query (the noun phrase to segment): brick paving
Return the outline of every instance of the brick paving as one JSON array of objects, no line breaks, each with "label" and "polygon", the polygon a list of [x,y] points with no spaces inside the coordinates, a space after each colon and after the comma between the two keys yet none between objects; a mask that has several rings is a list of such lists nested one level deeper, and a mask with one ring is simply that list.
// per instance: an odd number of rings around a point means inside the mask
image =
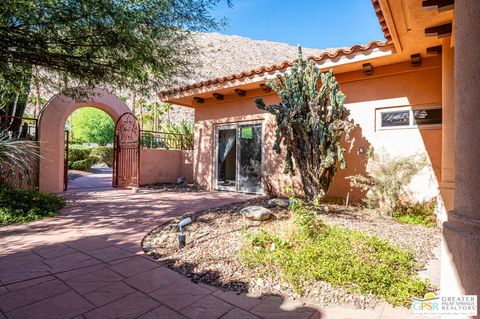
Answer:
[{"label": "brick paving", "polygon": [[303,306],[276,296],[252,296],[238,295],[208,286],[195,284],[179,274],[158,264],[144,255],[140,245],[142,239],[150,230],[176,216],[249,198],[250,195],[230,193],[210,192],[176,193],[143,190],[136,195],[126,190],[106,190],[99,191],[68,192],[69,203],[60,216],[26,224],[0,227],[0,319],[7,318],[63,318],[135,318],[148,319],[203,318],[207,319],[222,318],[393,318],[404,318],[409,315],[408,310],[382,306],[374,310],[358,310],[336,307],[320,309],[312,306]]}]

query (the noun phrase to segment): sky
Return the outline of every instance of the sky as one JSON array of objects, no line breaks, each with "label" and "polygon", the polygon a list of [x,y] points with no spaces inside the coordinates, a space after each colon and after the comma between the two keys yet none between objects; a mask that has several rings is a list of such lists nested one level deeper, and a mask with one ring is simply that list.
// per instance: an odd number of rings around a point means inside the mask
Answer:
[{"label": "sky", "polygon": [[357,44],[366,44],[372,40],[385,40],[374,11],[373,6],[370,0],[232,0],[233,8],[228,8],[227,1],[223,1],[213,10],[213,15],[218,18],[226,17],[229,25],[218,32],[229,35],[238,35],[257,40],[265,40],[288,43],[292,45],[299,45],[310,48],[317,48],[348,47]]}]

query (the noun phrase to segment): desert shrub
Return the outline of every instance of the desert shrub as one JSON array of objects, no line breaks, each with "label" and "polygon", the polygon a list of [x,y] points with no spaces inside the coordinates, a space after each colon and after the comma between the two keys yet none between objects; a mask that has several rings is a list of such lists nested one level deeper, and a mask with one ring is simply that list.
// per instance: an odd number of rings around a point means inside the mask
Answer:
[{"label": "desert shrub", "polygon": [[409,203],[403,204],[397,207],[393,214],[393,218],[401,222],[410,224],[428,226],[426,227],[431,227],[436,225],[436,213],[435,215],[436,201],[434,200],[425,202]]},{"label": "desert shrub", "polygon": [[113,163],[113,147],[109,146],[99,146],[94,148],[93,148],[91,152],[90,157],[94,163],[104,163],[109,167],[111,167]]},{"label": "desert shrub", "polygon": [[40,219],[44,217],[53,216],[57,215],[61,208],[65,207],[65,201],[62,197],[55,195],[43,193],[36,190],[19,189],[7,187],[2,187],[0,190],[0,225],[5,225],[14,223],[31,221]]},{"label": "desert shrub", "polygon": [[92,159],[91,158],[87,158],[87,159],[80,160],[72,162],[69,162],[69,168],[75,170],[77,170],[86,171],[90,169],[94,163]]},{"label": "desert shrub", "polygon": [[[426,292],[429,283],[414,277],[417,269],[413,254],[409,251],[405,251],[385,240],[357,231],[348,229],[338,226],[329,226],[317,221],[314,207],[301,206],[301,211],[294,211],[294,218],[297,229],[291,232],[292,236],[283,236],[276,233],[270,233],[262,229],[256,232],[244,231],[244,243],[240,252],[240,259],[248,267],[256,268],[265,275],[276,276],[292,285],[294,289],[301,293],[314,281],[321,280],[329,283],[334,286],[340,286],[350,291],[365,294],[372,294],[384,299],[394,305],[409,305],[412,296],[422,297]],[[317,225],[316,232],[311,232],[310,225]]]},{"label": "desert shrub", "polygon": [[412,180],[421,170],[427,166],[427,161],[424,155],[415,154],[415,155],[400,157],[392,157],[385,153],[374,154],[371,152],[368,158],[367,167],[368,176],[361,175],[357,175],[349,177],[352,186],[367,191],[365,202],[369,206],[373,208],[378,208],[382,211],[390,215],[400,206],[409,200],[410,196],[407,188]]}]

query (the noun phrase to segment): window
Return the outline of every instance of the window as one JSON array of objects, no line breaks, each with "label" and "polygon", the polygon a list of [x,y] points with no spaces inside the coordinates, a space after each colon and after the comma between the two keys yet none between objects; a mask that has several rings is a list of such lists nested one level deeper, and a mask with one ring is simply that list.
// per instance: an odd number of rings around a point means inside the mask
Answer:
[{"label": "window", "polygon": [[434,109],[415,109],[413,112],[416,125],[426,125],[441,124],[442,122],[442,109],[440,108],[436,108]]},{"label": "window", "polygon": [[410,111],[406,110],[406,111],[384,112],[381,113],[381,117],[382,127],[388,127],[409,126],[410,124]]},{"label": "window", "polygon": [[379,109],[376,111],[377,125],[377,129],[384,129],[407,128],[435,125],[440,125],[442,122],[442,109],[439,107],[424,107],[420,108],[402,107],[397,108]]}]

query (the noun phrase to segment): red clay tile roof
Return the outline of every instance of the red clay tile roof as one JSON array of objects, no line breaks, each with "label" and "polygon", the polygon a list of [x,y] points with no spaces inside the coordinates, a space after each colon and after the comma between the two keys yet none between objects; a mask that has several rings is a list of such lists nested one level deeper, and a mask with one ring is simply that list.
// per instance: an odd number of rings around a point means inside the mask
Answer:
[{"label": "red clay tile roof", "polygon": [[[370,50],[370,49],[384,47],[392,42],[392,38],[391,36],[378,0],[371,0],[380,25],[385,37],[386,41],[372,41],[366,45],[356,45],[349,48],[341,48],[332,52],[326,51],[317,56],[311,56],[306,59],[311,60],[318,62],[327,59],[331,59],[340,56],[347,56],[358,52]],[[166,90],[159,92],[160,97],[207,86],[226,82],[247,77],[281,70],[291,66],[294,64],[295,60],[291,61],[285,61],[279,64],[275,64],[270,66],[266,66],[251,70],[203,81]]]},{"label": "red clay tile roof", "polygon": [[378,20],[380,24],[382,32],[384,33],[384,36],[388,44],[392,42],[392,38],[389,30],[384,17],[382,10],[380,6],[379,0],[371,0]]},{"label": "red clay tile roof", "polygon": [[[251,76],[282,70],[293,65],[296,60],[291,61],[285,61],[279,64],[269,66],[265,66],[260,68],[242,72],[231,75],[216,78],[178,87],[172,89],[159,92],[159,96],[164,96],[202,87],[226,82]],[[331,59],[340,56],[347,56],[358,52],[370,50],[370,49],[383,47],[387,45],[387,42],[377,41],[373,41],[366,45],[356,45],[350,48],[342,48],[332,52],[327,51],[317,56],[311,56],[306,59],[318,62],[327,59]]]}]

